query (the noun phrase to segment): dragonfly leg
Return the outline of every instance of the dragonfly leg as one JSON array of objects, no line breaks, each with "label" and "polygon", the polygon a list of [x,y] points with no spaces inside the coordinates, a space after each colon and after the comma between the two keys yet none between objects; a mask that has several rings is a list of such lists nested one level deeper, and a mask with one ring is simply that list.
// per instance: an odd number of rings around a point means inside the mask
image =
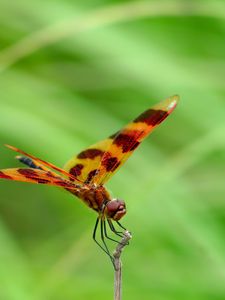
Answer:
[{"label": "dragonfly leg", "polygon": [[109,219],[107,219],[109,226],[112,232],[116,234],[117,236],[122,237],[123,237],[123,232],[120,232],[116,230],[111,220]]},{"label": "dragonfly leg", "polygon": [[119,226],[120,227],[126,231],[127,229],[123,226],[122,225],[119,221],[116,221],[116,222]]},{"label": "dragonfly leg", "polygon": [[[104,229],[103,225],[104,219],[103,221],[101,217],[98,217],[96,221],[93,233],[93,238],[96,244],[109,256],[111,260],[114,267],[115,269],[114,259],[112,255],[111,255],[107,246],[104,239]],[[101,232],[101,239],[103,243],[104,247],[100,244],[96,237],[97,230],[99,223],[100,220]]]},{"label": "dragonfly leg", "polygon": [[103,225],[104,229],[104,234],[106,238],[114,242],[118,243],[120,242],[116,240],[111,238],[111,237],[108,236],[107,232],[106,223],[104,219],[103,223],[104,221]]},{"label": "dragonfly leg", "polygon": [[[121,237],[123,237],[123,232],[120,232],[116,231],[116,230],[111,220],[109,219],[108,218],[108,222],[111,230],[117,235]],[[126,231],[126,228],[121,225],[117,220],[116,222],[120,227]],[[129,245],[129,243],[128,241],[126,245]]]},{"label": "dragonfly leg", "polygon": [[107,245],[105,241],[104,229],[104,225],[103,225],[105,221],[102,219],[101,220],[101,225],[100,223],[101,227],[101,239],[105,248],[106,251],[105,251],[109,256],[113,264],[113,265],[115,269],[114,258],[110,253]]},{"label": "dragonfly leg", "polygon": [[93,233],[93,238],[96,244],[108,255],[108,253],[97,240],[96,235],[97,230],[99,223],[99,216],[96,221]]}]

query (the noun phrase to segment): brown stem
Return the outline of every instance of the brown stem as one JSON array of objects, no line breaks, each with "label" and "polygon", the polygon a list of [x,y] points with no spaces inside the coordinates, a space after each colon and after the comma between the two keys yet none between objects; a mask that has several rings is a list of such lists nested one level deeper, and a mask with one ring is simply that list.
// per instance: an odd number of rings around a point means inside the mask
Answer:
[{"label": "brown stem", "polygon": [[120,258],[123,248],[127,245],[129,241],[132,237],[130,232],[129,231],[125,231],[122,238],[120,243],[117,245],[116,249],[113,254],[115,266],[114,285],[114,300],[121,300],[121,295],[122,277],[122,266]]}]

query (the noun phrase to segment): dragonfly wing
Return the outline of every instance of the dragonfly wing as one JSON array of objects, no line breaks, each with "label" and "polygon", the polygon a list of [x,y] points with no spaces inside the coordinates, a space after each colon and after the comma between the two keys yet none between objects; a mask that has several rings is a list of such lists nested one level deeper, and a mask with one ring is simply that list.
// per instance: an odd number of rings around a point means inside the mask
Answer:
[{"label": "dragonfly wing", "polygon": [[89,183],[100,165],[102,157],[107,149],[109,148],[112,142],[112,141],[113,140],[110,138],[103,140],[91,146],[78,154],[71,159],[65,164],[64,169],[69,173],[76,177],[78,179],[85,183]]},{"label": "dragonfly wing", "polygon": [[[67,177],[72,181],[78,182],[76,183],[82,183],[78,180],[80,179],[75,178],[75,177],[68,173],[64,170],[50,163],[38,158],[19,149],[13,146],[5,144],[7,145],[4,145],[12,150],[22,154],[31,159],[37,166],[42,167],[40,168],[46,171],[49,171],[49,169],[52,169],[57,171],[63,175]],[[56,175],[57,177],[57,174],[51,171],[51,173]]]},{"label": "dragonfly wing", "polygon": [[15,156],[17,157],[14,157],[22,163],[29,167],[34,169],[38,169],[48,171],[50,171],[50,169],[44,166],[30,158],[25,156]]},{"label": "dragonfly wing", "polygon": [[178,100],[178,96],[173,96],[158,104],[143,113],[132,122],[127,125],[123,129],[104,140],[97,143],[91,146],[77,155],[67,162],[64,168],[67,172],[71,174],[83,182],[90,184],[100,185],[105,183],[123,164],[130,156],[148,134],[162,122],[173,110],[176,106]]},{"label": "dragonfly wing", "polygon": [[91,183],[98,185],[102,185],[108,181],[113,174],[123,165],[133,152],[148,135],[161,123],[168,117],[175,108],[179,99],[179,96],[172,96],[163,101],[158,104],[147,110],[126,126],[121,130],[115,134],[110,137],[112,140],[109,147],[102,157],[100,165],[96,172],[96,175],[92,179]]},{"label": "dragonfly wing", "polygon": [[0,178],[17,181],[34,183],[39,184],[45,184],[50,185],[57,186],[69,189],[71,190],[76,189],[77,186],[70,181],[64,179],[59,176],[55,176],[53,173],[31,168],[12,168],[8,169],[4,169],[0,170]]}]

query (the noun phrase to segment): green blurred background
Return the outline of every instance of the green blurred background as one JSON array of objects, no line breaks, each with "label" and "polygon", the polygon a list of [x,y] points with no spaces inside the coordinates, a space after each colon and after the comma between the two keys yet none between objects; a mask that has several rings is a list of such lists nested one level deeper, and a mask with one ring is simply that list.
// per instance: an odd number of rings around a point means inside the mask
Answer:
[{"label": "green blurred background", "polygon": [[[114,195],[127,201],[128,212],[122,223],[133,233],[133,238],[123,255],[123,299],[170,300],[178,299],[215,300],[225,299],[225,206],[224,202],[225,184],[225,8],[225,1],[119,1],[101,0],[87,1],[57,0],[20,0],[14,1],[0,0],[0,120],[1,168],[20,166],[14,159],[14,153],[4,147],[4,143],[11,144],[61,167],[74,154],[114,132],[147,108],[170,95],[179,94],[182,100],[175,112],[143,144],[126,164],[107,185]],[[92,241],[92,232],[96,215],[72,195],[54,187],[6,181],[1,180],[0,188],[0,300],[34,300],[113,299],[113,270],[109,260]]]}]

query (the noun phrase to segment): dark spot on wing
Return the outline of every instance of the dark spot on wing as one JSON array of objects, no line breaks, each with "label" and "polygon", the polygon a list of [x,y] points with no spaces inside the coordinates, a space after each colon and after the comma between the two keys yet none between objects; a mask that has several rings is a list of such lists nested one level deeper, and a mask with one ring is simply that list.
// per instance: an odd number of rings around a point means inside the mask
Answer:
[{"label": "dark spot on wing", "polygon": [[122,148],[122,152],[125,153],[131,151],[132,151],[140,144],[137,140],[138,135],[142,134],[140,133],[142,132],[132,131],[131,130],[130,134],[122,134],[122,133],[117,135],[114,140],[113,143]]},{"label": "dark spot on wing", "polygon": [[57,176],[52,173],[50,172],[52,171],[49,171],[45,172],[45,175],[51,178],[59,178],[59,176]]},{"label": "dark spot on wing", "polygon": [[77,158],[82,159],[87,159],[85,158],[93,159],[98,156],[102,156],[104,152],[102,150],[93,148],[94,149],[89,149],[85,150],[78,154]]},{"label": "dark spot on wing", "polygon": [[21,174],[22,175],[23,175],[28,178],[37,177],[38,177],[38,175],[34,170],[30,169],[18,169],[17,172]]},{"label": "dark spot on wing", "polygon": [[166,111],[160,110],[149,109],[143,113],[132,122],[136,123],[139,122],[143,122],[151,126],[154,126],[161,123],[168,115],[168,113]]},{"label": "dark spot on wing", "polygon": [[70,169],[69,173],[74,176],[76,177],[80,175],[81,175],[82,170],[84,167],[84,165],[82,164],[76,164],[75,166]]},{"label": "dark spot on wing", "polygon": [[98,169],[93,169],[95,170],[90,171],[86,180],[85,179],[85,183],[88,183],[86,184],[90,183],[94,176],[96,176],[98,173],[99,172]]},{"label": "dark spot on wing", "polygon": [[129,151],[133,151],[134,150],[139,146],[140,142],[136,141],[129,150]]},{"label": "dark spot on wing", "polygon": [[0,171],[0,178],[7,179],[12,179],[14,178],[10,176],[5,174],[4,172]]},{"label": "dark spot on wing", "polygon": [[102,165],[106,168],[106,171],[110,171],[112,172],[119,166],[120,162],[119,162],[117,157],[112,157],[108,151],[107,154],[106,152],[102,161]]},{"label": "dark spot on wing", "polygon": [[39,183],[44,184],[50,183],[50,181],[46,179],[39,178],[35,179],[35,178],[33,179]]},{"label": "dark spot on wing", "polygon": [[55,184],[59,185],[57,186],[68,187],[69,184],[67,182],[61,181],[55,181]]}]

